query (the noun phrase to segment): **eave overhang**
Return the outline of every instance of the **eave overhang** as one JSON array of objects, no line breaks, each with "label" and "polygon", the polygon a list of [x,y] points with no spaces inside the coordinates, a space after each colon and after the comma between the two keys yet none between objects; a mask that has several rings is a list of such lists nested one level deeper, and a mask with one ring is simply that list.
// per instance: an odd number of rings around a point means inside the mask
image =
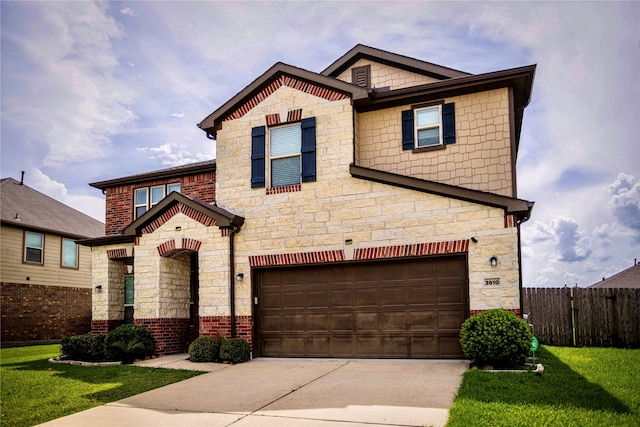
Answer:
[{"label": "eave overhang", "polygon": [[282,76],[286,75],[308,83],[347,94],[354,101],[368,98],[368,93],[367,89],[329,77],[286,64],[278,62],[232,98],[208,116],[197,125],[209,136],[214,138],[217,131],[222,127],[222,122],[230,112],[234,111],[247,102],[263,88]]},{"label": "eave overhang", "polygon": [[531,213],[534,203],[524,200],[481,191],[405,176],[359,166],[351,164],[350,171],[352,177],[399,187],[447,197],[488,206],[504,209],[505,214],[514,214],[519,222],[524,222],[530,218]]},{"label": "eave overhang", "polygon": [[77,241],[78,244],[91,247],[98,246],[105,246],[110,245],[130,243],[134,243],[135,239],[135,235],[126,235],[119,234],[115,235],[111,235],[81,240]]},{"label": "eave overhang", "polygon": [[468,73],[424,61],[382,50],[360,44],[358,44],[342,56],[319,74],[327,76],[336,77],[341,73],[349,68],[360,59],[366,59],[415,73],[439,79],[447,79],[461,77],[471,75]]},{"label": "eave overhang", "polygon": [[75,240],[81,239],[85,239],[89,236],[79,234],[62,231],[40,226],[34,225],[29,224],[22,221],[12,220],[1,220],[0,224],[4,226],[8,226],[22,229],[26,230],[39,232],[47,234],[51,234]]},{"label": "eave overhang", "polygon": [[89,185],[97,189],[105,190],[109,188],[146,182],[156,180],[175,178],[198,173],[216,172],[216,160],[201,162],[180,166],[118,178],[91,183]]}]

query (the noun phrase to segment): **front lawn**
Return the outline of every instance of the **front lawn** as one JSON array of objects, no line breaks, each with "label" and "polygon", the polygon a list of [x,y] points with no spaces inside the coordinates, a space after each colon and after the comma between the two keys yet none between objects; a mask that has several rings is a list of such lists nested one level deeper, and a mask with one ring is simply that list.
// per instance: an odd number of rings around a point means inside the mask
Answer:
[{"label": "front lawn", "polygon": [[488,426],[527,426],[640,426],[640,350],[601,348],[575,348],[543,346],[537,354],[546,369],[541,376],[530,373],[491,373],[472,369],[464,374],[462,385],[451,409],[447,427]]},{"label": "front lawn", "polygon": [[117,365],[107,366],[79,366],[48,363],[48,359],[60,355],[60,345],[49,345],[0,349],[1,422],[2,427],[17,426],[30,426],[134,395],[202,374],[204,372]]}]

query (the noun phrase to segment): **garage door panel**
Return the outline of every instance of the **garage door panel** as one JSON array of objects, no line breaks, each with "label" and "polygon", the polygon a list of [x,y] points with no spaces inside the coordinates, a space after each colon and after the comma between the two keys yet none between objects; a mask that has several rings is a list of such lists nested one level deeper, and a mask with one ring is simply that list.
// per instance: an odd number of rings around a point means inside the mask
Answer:
[{"label": "garage door panel", "polygon": [[331,316],[330,330],[334,332],[349,332],[353,331],[354,327],[353,317],[353,313],[350,312],[346,313],[333,313]]},{"label": "garage door panel", "polygon": [[378,288],[360,287],[355,290],[355,306],[363,308],[370,307],[374,307],[378,305]]},{"label": "garage door panel", "polygon": [[408,313],[404,312],[386,312],[382,314],[382,318],[381,331],[401,331],[403,332],[407,330],[408,318]]},{"label": "garage door panel", "polygon": [[258,270],[255,276],[258,283],[257,330],[258,353],[264,356],[296,357],[433,358],[462,356],[458,337],[461,325],[468,312],[466,258],[462,256],[444,257],[359,263],[353,263]]},{"label": "garage door panel", "polygon": [[355,312],[355,331],[380,331],[380,317],[379,313],[375,312]]},{"label": "garage door panel", "polygon": [[421,284],[413,284],[409,286],[407,290],[408,294],[409,305],[433,305],[436,301],[436,290],[433,285],[423,283]]}]

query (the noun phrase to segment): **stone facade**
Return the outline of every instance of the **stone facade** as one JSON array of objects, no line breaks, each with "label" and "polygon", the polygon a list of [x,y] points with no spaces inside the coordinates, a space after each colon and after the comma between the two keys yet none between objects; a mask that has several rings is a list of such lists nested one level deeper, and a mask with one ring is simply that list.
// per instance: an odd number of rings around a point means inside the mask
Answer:
[{"label": "stone facade", "polygon": [[[510,89],[491,87],[471,93],[459,93],[436,100],[455,104],[456,142],[433,150],[403,150],[401,113],[420,102],[396,102],[388,107],[358,110],[352,98],[338,90],[286,74],[270,77],[224,112],[215,130],[217,149],[215,176],[206,174],[181,177],[181,194],[206,201],[213,212],[219,210],[243,218],[243,223],[223,227],[211,217],[180,205],[149,211],[142,219],[132,243],[101,244],[93,247],[93,282],[103,288],[93,294],[93,330],[104,333],[124,318],[124,273],[132,261],[135,272],[134,323],[148,327],[156,341],[155,354],[185,351],[196,329],[199,336],[239,336],[253,343],[253,274],[256,268],[277,266],[465,254],[467,263],[469,313],[500,307],[520,313],[520,293],[518,220],[504,205],[484,201],[487,194],[510,200],[516,197]],[[298,122],[310,118],[315,118],[315,178],[310,182],[271,188],[268,155],[266,164],[265,188],[252,188],[252,128]],[[136,186],[150,186],[164,182],[151,180],[107,189],[107,234],[119,233],[133,221],[133,192]],[[350,67],[370,65],[372,86],[402,89],[438,82],[435,78],[362,58]],[[354,176],[350,165],[472,192],[473,197],[453,196],[381,180],[368,180]],[[336,79],[351,82],[351,68],[339,74]],[[197,294],[190,295],[193,279],[197,260]],[[232,303],[231,285],[236,295]],[[498,265],[489,262],[495,256]]]}]

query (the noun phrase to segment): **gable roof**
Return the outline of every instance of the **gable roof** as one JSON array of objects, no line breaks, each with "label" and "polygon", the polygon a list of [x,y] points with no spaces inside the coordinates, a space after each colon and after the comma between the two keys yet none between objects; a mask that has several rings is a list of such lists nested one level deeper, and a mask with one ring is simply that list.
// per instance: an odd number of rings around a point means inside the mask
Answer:
[{"label": "gable roof", "polygon": [[3,225],[9,225],[22,228],[26,228],[73,238],[82,238],[100,236],[104,234],[104,224],[38,191],[11,178],[5,178],[0,181],[0,218]]},{"label": "gable roof", "polygon": [[633,266],[599,282],[588,287],[590,288],[640,288],[640,263]]},{"label": "gable roof", "polygon": [[403,69],[411,72],[439,79],[440,80],[468,76],[472,74],[461,71],[398,54],[360,44],[358,44],[342,56],[319,74],[336,77],[345,70],[361,59],[367,59],[397,68]]},{"label": "gable roof", "polygon": [[443,196],[451,198],[504,209],[505,214],[514,214],[519,221],[523,222],[529,219],[534,205],[534,202],[524,200],[481,191],[421,179],[363,167],[351,164],[350,167],[350,172],[353,177],[403,188],[410,189]]},{"label": "gable roof", "polygon": [[[236,110],[242,107],[250,109],[270,93],[266,88],[284,75],[308,83],[349,95],[357,112],[363,112],[419,102],[423,102],[505,87],[512,88],[514,119],[514,132],[517,152],[523,119],[524,109],[530,102],[536,65],[533,65],[475,75],[362,45],[357,45],[319,74],[282,63],[277,63],[228,101],[204,119],[198,125],[210,139],[215,139],[217,131],[222,128],[222,122]],[[338,80],[335,76],[361,58],[367,58],[425,75],[440,78],[440,81],[399,89],[384,91],[371,90]]]},{"label": "gable roof", "polygon": [[282,76],[289,76],[301,81],[339,92],[349,95],[353,99],[365,99],[369,96],[367,89],[344,82],[331,77],[325,76],[280,62],[278,62],[220,107],[204,119],[197,125],[209,135],[215,135],[217,131],[221,128],[221,123],[227,116],[231,112],[249,101],[263,88],[269,85]]},{"label": "gable roof", "polygon": [[175,178],[196,173],[211,172],[216,172],[216,159],[206,161],[188,164],[159,170],[108,180],[100,181],[88,184],[91,186],[103,190],[114,187],[133,184],[155,180]]}]

